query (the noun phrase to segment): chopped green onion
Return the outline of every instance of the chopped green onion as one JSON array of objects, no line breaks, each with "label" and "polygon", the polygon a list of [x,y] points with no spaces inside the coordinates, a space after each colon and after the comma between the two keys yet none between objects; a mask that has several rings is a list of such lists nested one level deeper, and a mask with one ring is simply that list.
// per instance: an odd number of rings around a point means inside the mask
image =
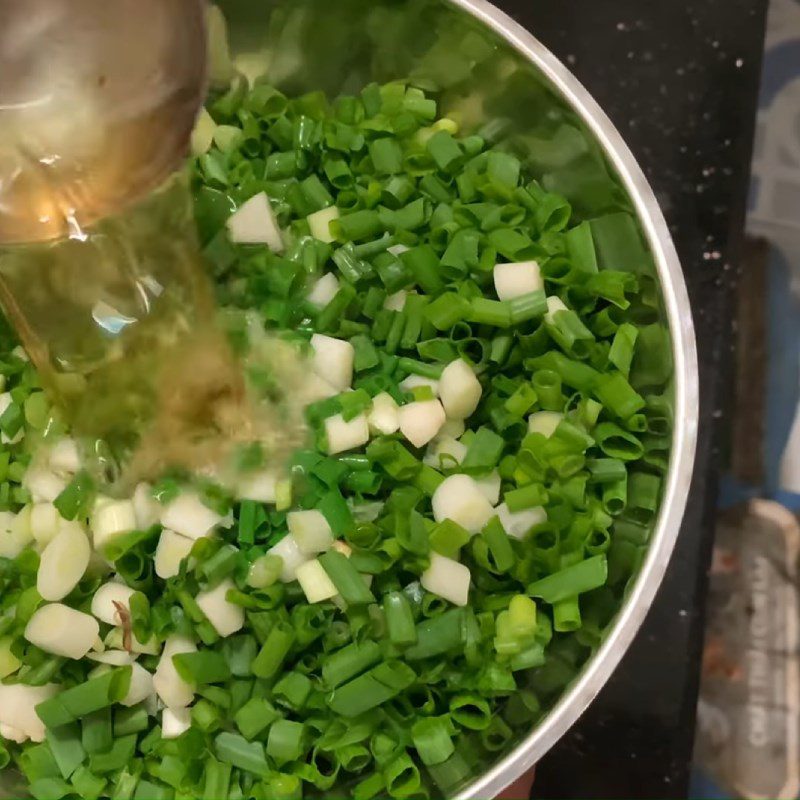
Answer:
[{"label": "chopped green onion", "polygon": [[474,297],[471,301],[466,317],[467,321],[488,325],[495,327],[506,328],[512,324],[511,315],[511,305],[507,302],[492,300],[482,297]]},{"label": "chopped green onion", "polygon": [[355,717],[381,705],[393,698],[412,684],[416,678],[414,671],[404,663],[397,661],[387,661],[373,668],[368,672],[333,690],[325,700],[332,711],[347,718]]},{"label": "chopped green onion", "polygon": [[359,573],[348,558],[339,552],[332,550],[319,556],[320,562],[341,596],[348,605],[356,605],[374,602],[375,598],[367,587]]},{"label": "chopped green onion", "polygon": [[409,661],[415,661],[445,654],[459,648],[463,643],[463,615],[460,609],[453,609],[431,619],[425,620],[417,625],[417,643],[408,649],[404,654],[404,658]]},{"label": "chopped green onion", "polygon": [[406,595],[401,592],[391,592],[384,597],[383,606],[390,640],[394,645],[403,646],[413,644],[418,640],[412,610]]},{"label": "chopped green onion", "polygon": [[95,491],[95,484],[88,472],[81,470],[75,475],[71,481],[56,498],[53,503],[63,518],[69,520],[73,520],[80,516],[85,516],[89,511],[94,499]]},{"label": "chopped green onion", "polygon": [[175,668],[182,679],[188,683],[199,684],[224,682],[230,678],[231,674],[227,659],[220,653],[204,650],[195,652],[183,653],[171,657]]},{"label": "chopped green onion", "polygon": [[273,723],[270,728],[266,749],[267,755],[271,758],[280,766],[286,763],[300,758],[304,750],[305,726],[299,722],[284,719],[280,719]]},{"label": "chopped green onion", "polygon": [[214,750],[218,759],[223,762],[255,775],[266,776],[271,770],[265,754],[263,745],[257,742],[249,742],[240,735],[228,732],[223,732],[218,734],[214,741]]},{"label": "chopped green onion", "polygon": [[[89,755],[109,749],[113,741],[111,709],[107,708],[84,717],[81,723],[81,742],[84,750]],[[114,732],[117,727],[115,722]],[[122,733],[117,735],[126,735]]]},{"label": "chopped green onion", "polygon": [[64,691],[52,698],[43,702],[36,706],[36,713],[48,728],[53,729],[77,720],[87,715],[100,710],[120,701],[127,694],[131,679],[131,667],[119,667]]},{"label": "chopped green onion", "polygon": [[260,678],[268,679],[274,676],[278,671],[286,658],[295,638],[294,629],[286,623],[279,621],[273,626],[260,651],[252,663],[251,667],[253,674]]},{"label": "chopped green onion", "polygon": [[562,600],[574,597],[604,585],[607,577],[607,564],[605,556],[594,556],[530,584],[526,590],[529,595],[540,598],[547,603],[555,604]]},{"label": "chopped green onion", "polygon": [[380,647],[374,642],[366,641],[362,643],[353,643],[326,657],[322,664],[322,678],[327,687],[334,689],[369,668],[379,661],[381,657]]},{"label": "chopped green onion", "polygon": [[447,760],[453,753],[455,749],[451,736],[451,730],[446,717],[419,719],[412,727],[411,732],[412,740],[422,762],[427,765],[439,764]]},{"label": "chopped green onion", "polygon": [[75,722],[55,728],[49,728],[46,733],[46,740],[57,765],[64,779],[69,779],[75,770],[86,759],[86,752],[81,742],[80,728]]},{"label": "chopped green onion", "polygon": [[266,698],[251,698],[236,714],[234,718],[237,728],[246,739],[251,740],[255,738],[266,728],[279,718],[279,713]]}]

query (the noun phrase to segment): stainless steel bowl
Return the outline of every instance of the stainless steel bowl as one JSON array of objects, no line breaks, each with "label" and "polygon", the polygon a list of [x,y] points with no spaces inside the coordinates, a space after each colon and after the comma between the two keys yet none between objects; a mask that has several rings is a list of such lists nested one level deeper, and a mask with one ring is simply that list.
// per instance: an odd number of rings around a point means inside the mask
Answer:
[{"label": "stainless steel bowl", "polygon": [[[322,90],[330,94],[357,91],[369,82],[411,77],[419,84],[439,91],[441,110],[523,156],[529,170],[549,188],[568,196],[577,215],[586,218],[618,211],[628,213],[640,231],[645,257],[632,265],[655,291],[657,313],[671,335],[672,382],[675,424],[661,508],[654,520],[646,555],[628,586],[624,602],[593,655],[534,730],[516,742],[514,748],[489,765],[480,764],[468,783],[449,792],[457,798],[491,798],[534,765],[580,716],[613,672],[643,621],[663,577],[678,534],[690,484],[698,425],[697,356],[689,301],[678,258],[654,194],[619,133],[579,82],[536,38],[485,0],[218,0],[229,23],[232,52],[244,57],[238,64],[266,68],[269,79],[289,93]],[[20,793],[15,787],[0,784],[0,796]]]},{"label": "stainless steel bowl", "polygon": [[662,503],[653,525],[646,556],[628,587],[625,601],[593,656],[536,728],[509,752],[457,790],[459,799],[492,797],[535,764],[580,716],[614,671],[645,617],[663,577],[679,531],[692,474],[698,422],[698,381],[696,348],[690,306],[680,263],[652,189],[616,128],[574,76],[533,35],[484,0],[246,0],[220,0],[229,23],[233,53],[251,53],[244,60],[263,59],[269,79],[291,93],[322,90],[334,95],[342,91],[357,91],[370,80],[381,81],[409,77],[441,92],[441,109],[460,120],[463,126],[477,128],[525,157],[530,170],[550,188],[567,195],[579,216],[590,217],[621,209],[629,210],[639,226],[652,263],[640,271],[643,280],[651,279],[660,293],[661,317],[671,332],[675,423]]}]

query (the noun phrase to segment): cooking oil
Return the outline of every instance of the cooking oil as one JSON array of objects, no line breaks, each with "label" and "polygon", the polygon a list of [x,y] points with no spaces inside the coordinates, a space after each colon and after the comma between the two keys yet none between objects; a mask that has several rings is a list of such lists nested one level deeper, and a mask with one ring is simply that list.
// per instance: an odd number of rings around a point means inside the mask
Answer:
[{"label": "cooking oil", "polygon": [[[78,439],[88,444],[86,452],[110,454],[110,459],[94,460],[95,473],[104,480],[123,487],[171,468],[218,473],[238,443],[260,442],[271,459],[283,459],[304,437],[302,414],[296,403],[283,402],[283,393],[293,393],[303,380],[299,356],[286,354],[287,345],[262,337],[242,354],[236,354],[217,323],[213,289],[201,263],[187,178],[181,173],[143,201],[84,230],[73,221],[71,235],[48,241],[0,248],[0,302],[41,375],[42,382]],[[280,395],[267,402],[244,377],[255,366],[271,370]]]},{"label": "cooking oil", "polygon": [[[179,170],[206,87],[206,41],[204,0],[41,0],[0,5],[0,302],[41,375],[43,385],[86,450],[97,477],[120,487],[171,468],[218,474],[238,442],[259,442],[270,459],[281,459],[304,437],[301,405],[282,401],[302,383],[302,367],[294,349],[257,331],[245,352],[235,353],[218,323],[212,288],[202,264],[187,176]],[[254,372],[270,373],[273,389],[269,399],[246,378]]]}]

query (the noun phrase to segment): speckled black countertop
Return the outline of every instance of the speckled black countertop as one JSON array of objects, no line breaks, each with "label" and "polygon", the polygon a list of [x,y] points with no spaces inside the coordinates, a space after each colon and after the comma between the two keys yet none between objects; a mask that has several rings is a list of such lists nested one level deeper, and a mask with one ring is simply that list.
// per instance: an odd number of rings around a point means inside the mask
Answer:
[{"label": "speckled black countertop", "polygon": [[553,50],[574,72],[610,115],[646,171],[670,225],[683,265],[694,311],[700,359],[701,425],[694,483],[674,559],[646,624],[614,677],[571,733],[552,750],[539,766],[533,796],[545,798],[675,798],[687,795],[699,672],[707,565],[709,559],[717,480],[717,454],[724,433],[725,405],[730,380],[732,329],[731,296],[741,255],[743,222],[763,39],[766,0],[566,0],[560,4],[530,0],[494,0]]}]

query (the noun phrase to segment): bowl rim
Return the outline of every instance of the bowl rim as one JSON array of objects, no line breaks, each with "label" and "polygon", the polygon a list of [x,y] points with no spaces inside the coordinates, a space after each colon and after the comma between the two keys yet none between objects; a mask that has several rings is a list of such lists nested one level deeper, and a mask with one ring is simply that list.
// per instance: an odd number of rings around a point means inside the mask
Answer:
[{"label": "bowl rim", "polygon": [[664,217],[654,193],[628,146],[604,111],[572,73],[535,36],[487,0],[445,0],[450,5],[464,10],[508,42],[517,52],[537,67],[593,134],[621,180],[632,201],[655,262],[672,341],[674,372],[675,419],[681,421],[674,429],[667,480],[648,551],[635,584],[606,639],[571,686],[536,727],[512,751],[455,795],[455,800],[494,797],[531,767],[567,732],[606,683],[627,650],[649,610],[659,588],[678,537],[692,477],[697,439],[699,412],[699,381],[696,343],[690,303],[681,265]]}]

